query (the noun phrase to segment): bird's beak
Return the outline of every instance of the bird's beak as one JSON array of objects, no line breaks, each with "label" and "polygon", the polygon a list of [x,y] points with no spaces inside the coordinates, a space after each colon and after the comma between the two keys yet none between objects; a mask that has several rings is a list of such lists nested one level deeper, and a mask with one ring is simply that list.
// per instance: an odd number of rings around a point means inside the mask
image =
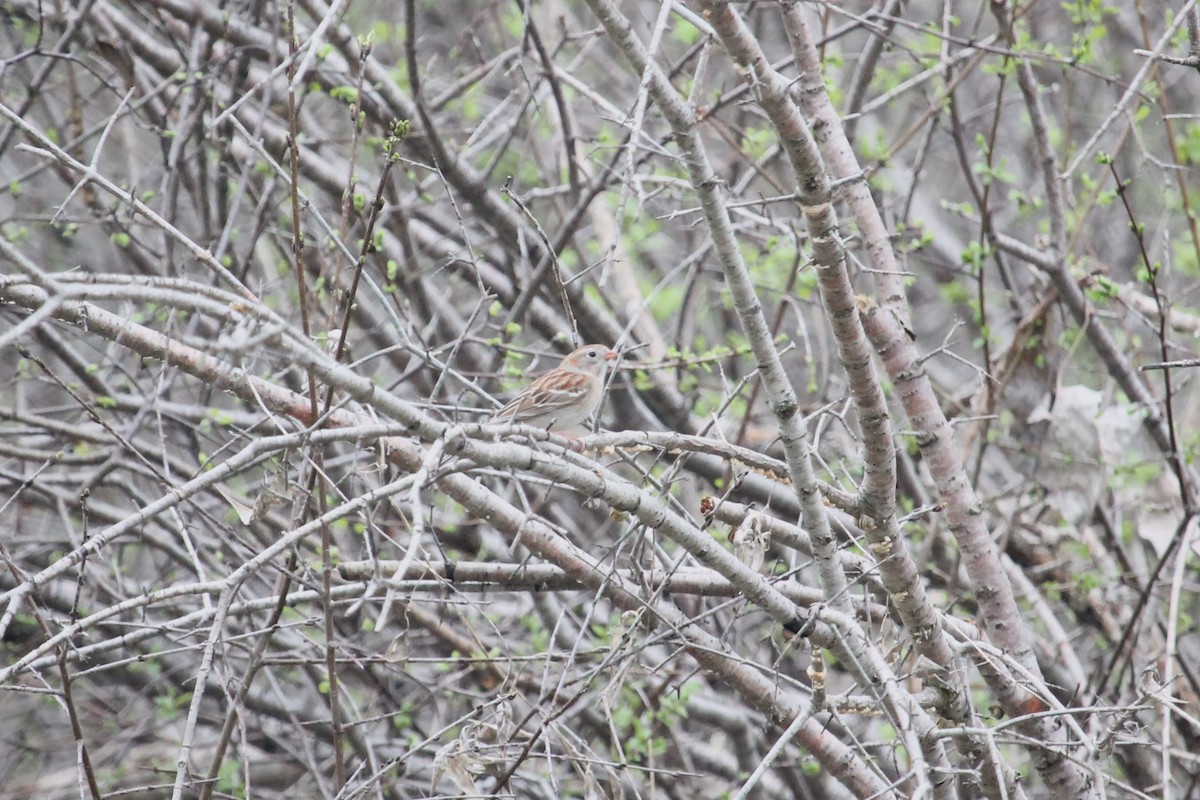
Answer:
[{"label": "bird's beak", "polygon": [[608,350],[603,357],[603,360],[610,361],[618,358],[620,354],[616,351],[612,350]]}]

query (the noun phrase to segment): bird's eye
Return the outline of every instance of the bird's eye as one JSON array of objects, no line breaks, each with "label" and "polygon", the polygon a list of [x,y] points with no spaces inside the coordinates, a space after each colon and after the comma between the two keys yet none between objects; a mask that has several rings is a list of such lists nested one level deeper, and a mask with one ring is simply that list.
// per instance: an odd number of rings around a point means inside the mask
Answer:
[{"label": "bird's eye", "polygon": [[592,359],[595,359],[597,356],[597,351],[595,350],[591,350],[587,351],[587,356]]}]

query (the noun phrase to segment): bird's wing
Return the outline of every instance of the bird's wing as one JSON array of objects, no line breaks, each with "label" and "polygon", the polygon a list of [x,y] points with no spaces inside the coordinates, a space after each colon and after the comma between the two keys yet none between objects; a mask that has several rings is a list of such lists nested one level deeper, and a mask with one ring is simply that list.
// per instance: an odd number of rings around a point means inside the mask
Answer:
[{"label": "bird's wing", "polygon": [[591,377],[580,373],[564,373],[550,372],[538,378],[494,415],[491,421],[508,421],[527,416],[541,415],[574,405],[587,395],[591,388]]}]

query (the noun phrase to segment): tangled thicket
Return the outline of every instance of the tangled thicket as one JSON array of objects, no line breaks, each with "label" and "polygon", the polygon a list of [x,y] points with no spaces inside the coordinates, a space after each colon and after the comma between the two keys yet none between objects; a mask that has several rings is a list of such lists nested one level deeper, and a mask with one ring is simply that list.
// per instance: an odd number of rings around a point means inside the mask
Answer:
[{"label": "tangled thicket", "polygon": [[[1182,798],[1200,793],[1200,682],[1196,665],[1197,403],[1187,370],[1140,368],[1192,357],[1200,239],[1193,202],[1200,16],[1194,3],[1023,2],[468,2],[0,0],[0,689],[0,797],[159,797]],[[581,441],[481,424],[500,401],[582,341],[622,351],[595,433]]]}]

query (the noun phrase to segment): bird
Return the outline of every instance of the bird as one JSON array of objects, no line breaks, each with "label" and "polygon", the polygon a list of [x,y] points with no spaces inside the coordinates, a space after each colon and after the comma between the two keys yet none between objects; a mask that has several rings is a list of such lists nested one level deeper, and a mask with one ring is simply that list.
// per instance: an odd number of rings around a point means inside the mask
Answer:
[{"label": "bird", "polygon": [[591,344],[579,348],[563,358],[558,366],[538,377],[491,417],[490,422],[522,424],[546,429],[550,432],[561,433],[577,428],[597,410],[603,397],[605,373],[610,362],[619,357],[619,353],[603,345]]}]

